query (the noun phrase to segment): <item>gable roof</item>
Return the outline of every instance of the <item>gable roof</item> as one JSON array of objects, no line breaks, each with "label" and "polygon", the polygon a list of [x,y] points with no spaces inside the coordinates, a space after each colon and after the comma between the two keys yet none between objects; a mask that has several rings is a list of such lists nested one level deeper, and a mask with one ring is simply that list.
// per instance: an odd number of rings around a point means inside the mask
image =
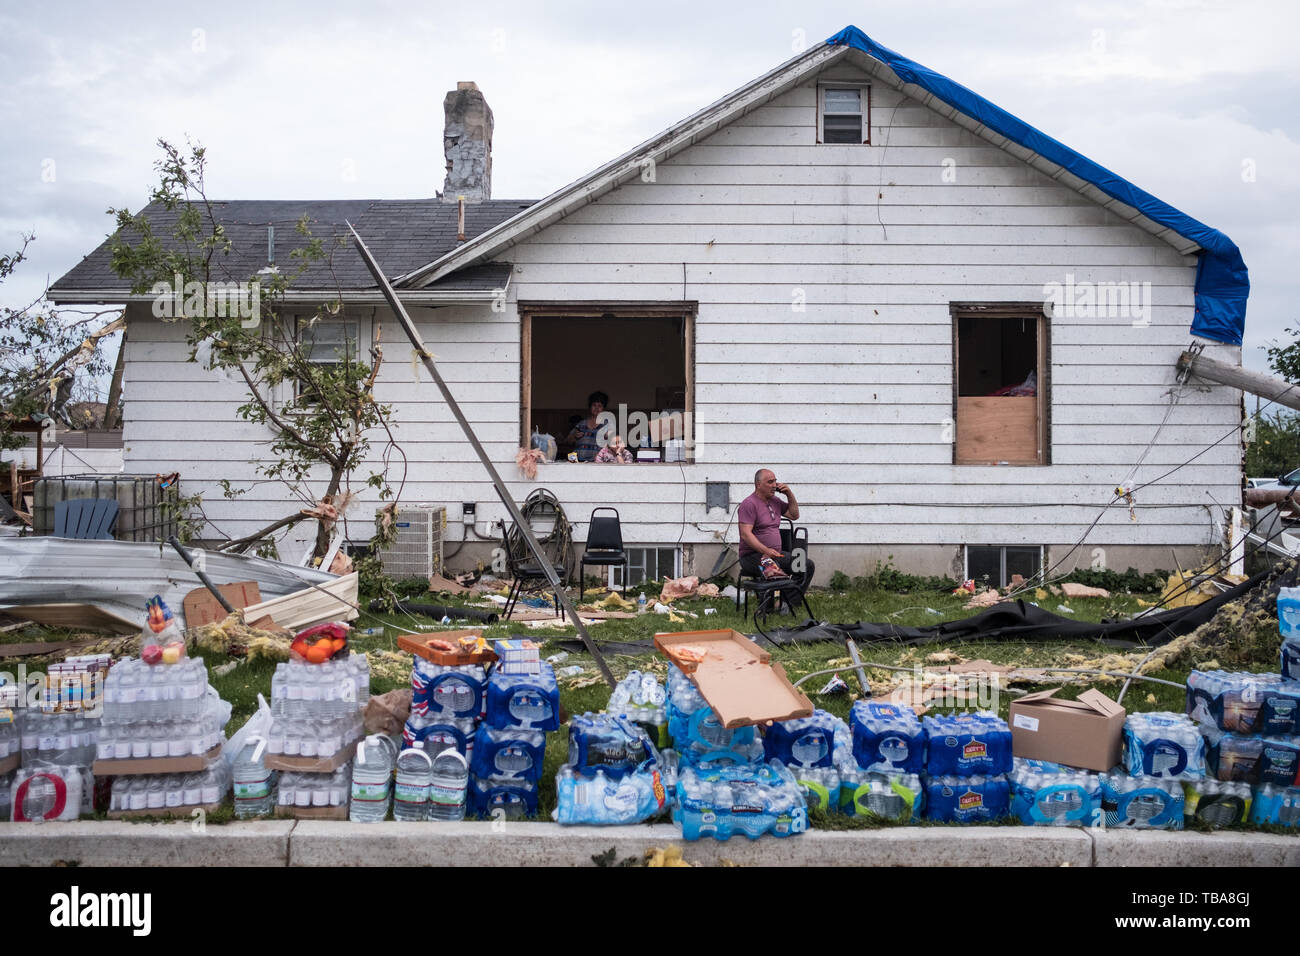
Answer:
[{"label": "gable roof", "polygon": [[1241,344],[1249,285],[1248,274],[1238,248],[1226,235],[1184,214],[953,81],[878,44],[851,25],[821,44],[808,50],[478,236],[398,278],[398,287],[426,287],[464,268],[498,254],[637,176],[651,163],[662,162],[734,120],[774,99],[842,58],[848,57],[855,65],[1167,243],[1183,254],[1202,253],[1197,269],[1192,334],[1231,344]]},{"label": "gable roof", "polygon": [[[221,280],[247,280],[268,262],[268,226],[274,229],[274,260],[283,272],[296,268],[288,253],[307,241],[296,232],[297,223],[305,216],[313,238],[323,238],[333,255],[313,265],[293,283],[289,298],[320,298],[321,293],[373,291],[378,302],[383,298],[351,241],[346,222],[355,223],[379,258],[395,276],[445,254],[457,245],[457,205],[436,199],[413,200],[275,201],[213,201],[215,216],[232,243],[232,251],[215,262]],[[51,287],[49,295],[55,302],[121,301],[129,297],[130,282],[116,275],[111,267],[110,240],[105,241]],[[509,283],[510,264],[487,262],[461,271],[421,291],[428,301],[476,301],[489,299]],[[479,235],[531,205],[531,201],[493,200],[465,206],[466,237]],[[170,236],[180,210],[169,211],[154,202],[144,210],[157,236]],[[335,247],[330,240],[347,239],[344,245]],[[350,302],[365,297],[350,295]]]}]

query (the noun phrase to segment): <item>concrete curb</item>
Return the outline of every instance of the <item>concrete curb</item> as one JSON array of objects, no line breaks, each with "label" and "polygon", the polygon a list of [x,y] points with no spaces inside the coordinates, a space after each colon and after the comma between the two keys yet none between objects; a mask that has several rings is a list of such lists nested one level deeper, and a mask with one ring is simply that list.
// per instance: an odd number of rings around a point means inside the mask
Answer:
[{"label": "concrete curb", "polygon": [[60,823],[0,823],[0,866],[50,866],[56,863],[111,867],[173,866],[287,866],[289,858],[289,840],[295,821],[244,821],[236,825],[198,827],[190,821],[159,823],[132,823],[120,821],[83,821]]},{"label": "concrete curb", "polygon": [[1247,833],[1192,833],[1060,828],[969,827],[915,827],[860,831],[813,831],[791,838],[683,841],[676,826],[560,827],[551,823],[358,824],[329,821],[243,821],[196,830],[191,823],[82,822],[41,824],[0,824],[0,866],[47,866],[72,863],[89,866],[590,866],[593,856],[614,850],[616,859],[640,858],[650,849],[678,845],[687,861],[702,865],[839,866],[1092,867],[1153,866],[1184,867],[1300,865],[1300,837]]}]

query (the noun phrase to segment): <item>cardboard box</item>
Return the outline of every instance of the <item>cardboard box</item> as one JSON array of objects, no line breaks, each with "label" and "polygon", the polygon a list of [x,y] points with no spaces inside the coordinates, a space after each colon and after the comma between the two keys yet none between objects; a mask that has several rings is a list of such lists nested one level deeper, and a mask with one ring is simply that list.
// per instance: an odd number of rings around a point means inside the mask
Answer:
[{"label": "cardboard box", "polygon": [[332,756],[327,758],[292,756],[266,753],[263,758],[263,764],[267,769],[308,773],[331,773],[352,759],[359,739],[350,742]]},{"label": "cardboard box", "polygon": [[[781,664],[771,664],[770,655],[741,633],[733,630],[712,630],[655,634],[655,646],[689,676],[727,729],[776,721],[812,716],[813,708],[811,701],[790,683]],[[703,652],[703,660],[696,661],[690,659],[690,651]]]},{"label": "cardboard box", "polygon": [[430,641],[437,640],[444,640],[456,646],[462,637],[482,638],[482,628],[438,632],[422,636],[398,635],[398,647],[438,665],[453,666],[468,664],[487,664],[497,660],[497,654],[491,649],[473,652],[459,651],[448,652],[428,646]]},{"label": "cardboard box", "polygon": [[207,814],[211,814],[221,807],[220,803],[189,805],[179,807],[149,808],[134,810],[112,810],[107,812],[107,819],[128,819],[154,817],[191,818],[195,810],[200,810]]},{"label": "cardboard box", "polygon": [[277,804],[274,815],[278,819],[337,820],[347,820],[349,816],[349,807],[345,804],[338,806],[316,807],[281,806]]},{"label": "cardboard box", "polygon": [[159,758],[138,758],[95,760],[92,766],[92,773],[96,776],[109,776],[154,774],[187,773],[205,770],[209,764],[221,754],[220,743],[201,756],[194,756]]},{"label": "cardboard box", "polygon": [[1053,696],[1059,687],[1026,695],[1011,703],[1009,716],[1014,756],[1029,759],[1038,759],[1101,772],[1109,770],[1120,763],[1122,754],[1122,734],[1126,713],[1124,708],[1095,689],[1087,690],[1074,701],[1057,699]]}]

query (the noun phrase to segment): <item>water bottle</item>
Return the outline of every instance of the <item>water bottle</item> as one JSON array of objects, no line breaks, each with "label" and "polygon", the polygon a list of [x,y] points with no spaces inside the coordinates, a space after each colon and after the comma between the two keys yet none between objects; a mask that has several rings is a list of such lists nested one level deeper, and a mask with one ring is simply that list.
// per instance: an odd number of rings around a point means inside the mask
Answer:
[{"label": "water bottle", "polygon": [[353,765],[349,819],[353,822],[382,822],[387,815],[391,791],[390,787],[395,758],[395,750],[390,740],[382,734],[375,734],[359,743]]},{"label": "water bottle", "polygon": [[237,757],[233,768],[234,784],[235,810],[237,816],[244,819],[269,814],[273,805],[273,789],[270,771],[264,767],[262,758],[266,743],[262,737],[252,737],[244,746]]},{"label": "water bottle", "polygon": [[468,765],[464,757],[456,749],[445,749],[432,761],[429,819],[436,821],[456,821],[463,820],[465,812],[466,793],[468,784]]},{"label": "water bottle", "polygon": [[425,752],[419,746],[402,751],[397,760],[393,810],[394,820],[413,822],[422,822],[428,819],[430,790],[432,782],[433,763]]},{"label": "water bottle", "polygon": [[646,596],[643,592],[638,595],[637,606],[637,614],[645,614],[647,607],[647,600]]}]

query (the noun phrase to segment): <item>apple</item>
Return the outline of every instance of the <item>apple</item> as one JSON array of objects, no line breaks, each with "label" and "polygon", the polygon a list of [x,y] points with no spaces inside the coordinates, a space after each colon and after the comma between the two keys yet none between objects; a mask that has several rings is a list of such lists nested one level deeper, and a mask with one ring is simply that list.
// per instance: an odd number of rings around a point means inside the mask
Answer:
[{"label": "apple", "polygon": [[161,647],[156,644],[151,644],[142,649],[141,658],[147,665],[157,665],[162,659],[163,653]]},{"label": "apple", "polygon": [[162,649],[161,657],[164,664],[172,665],[178,663],[182,655],[182,648],[176,644],[170,644]]}]

